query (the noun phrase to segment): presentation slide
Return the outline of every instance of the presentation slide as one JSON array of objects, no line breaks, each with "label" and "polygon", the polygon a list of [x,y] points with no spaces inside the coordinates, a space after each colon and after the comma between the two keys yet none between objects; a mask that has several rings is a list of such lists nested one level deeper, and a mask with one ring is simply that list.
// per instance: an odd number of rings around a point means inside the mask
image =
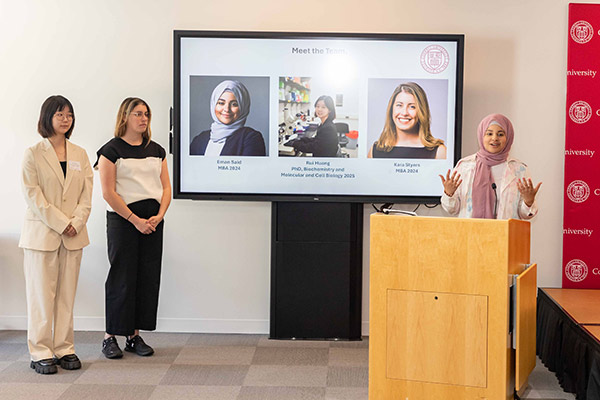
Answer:
[{"label": "presentation slide", "polygon": [[443,188],[438,175],[452,168],[457,158],[456,145],[460,140],[456,120],[461,108],[462,62],[459,58],[462,36],[451,36],[454,40],[437,35],[438,40],[426,40],[419,34],[417,40],[358,37],[316,37],[298,38],[274,37],[228,37],[202,36],[202,32],[175,32],[179,39],[176,51],[176,80],[175,162],[176,196],[198,198],[208,195],[216,195],[295,196],[347,196],[365,199],[441,196]]}]

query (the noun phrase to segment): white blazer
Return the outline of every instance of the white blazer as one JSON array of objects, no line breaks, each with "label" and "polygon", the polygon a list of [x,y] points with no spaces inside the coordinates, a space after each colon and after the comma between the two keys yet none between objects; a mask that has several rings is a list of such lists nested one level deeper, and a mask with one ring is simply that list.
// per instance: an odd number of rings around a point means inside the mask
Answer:
[{"label": "white blazer", "polygon": [[[86,151],[82,148],[73,144],[68,139],[66,143],[67,169],[65,178],[57,156],[48,138],[43,140],[26,150],[22,170],[22,187],[27,206],[24,222],[18,247],[36,250],[49,251],[56,250],[62,242],[67,250],[77,250],[89,245],[89,240],[86,225],[91,209],[91,202],[93,182],[93,174]],[[61,234],[70,223],[78,232],[73,238]]]},{"label": "white blazer", "polygon": [[[498,200],[497,219],[520,219],[527,220],[532,218],[537,214],[538,210],[536,200],[530,208],[524,203],[517,186],[517,180],[521,178],[531,178],[526,164],[516,159],[508,158],[503,177],[498,189]],[[476,163],[476,155],[474,154],[461,159],[453,170],[460,174],[463,181],[451,198],[442,192],[441,202],[443,209],[451,215],[457,215],[461,218],[472,218],[472,191],[475,173]]]}]

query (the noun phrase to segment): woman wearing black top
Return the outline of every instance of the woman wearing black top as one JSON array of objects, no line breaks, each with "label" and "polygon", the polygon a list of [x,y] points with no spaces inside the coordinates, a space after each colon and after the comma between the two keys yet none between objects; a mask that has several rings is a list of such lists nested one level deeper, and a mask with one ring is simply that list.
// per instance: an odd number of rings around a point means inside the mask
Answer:
[{"label": "woman wearing black top", "polygon": [[297,140],[291,143],[295,150],[305,153],[312,153],[313,157],[337,157],[339,146],[338,134],[333,121],[336,118],[336,114],[333,99],[329,96],[324,95],[319,97],[315,103],[315,114],[321,121],[315,136],[310,138],[304,137]]},{"label": "woman wearing black top", "polygon": [[103,196],[108,205],[107,224],[108,255],[111,266],[105,285],[106,303],[106,332],[102,347],[103,354],[108,358],[121,358],[123,354],[114,335],[127,336],[125,350],[144,356],[152,355],[155,351],[143,341],[138,330],[155,330],[160,282],[164,217],[171,200],[171,190],[165,150],[151,139],[151,113],[148,104],[141,99],[131,97],[123,101],[118,112],[114,137],[97,151],[98,159],[96,163],[99,170]]},{"label": "woman wearing black top", "polygon": [[431,115],[427,98],[424,90],[417,83],[409,82],[400,85],[395,89],[388,103],[384,128],[379,138],[373,145],[368,154],[368,158],[391,158],[446,159],[446,148],[443,141],[432,136],[430,128]]}]

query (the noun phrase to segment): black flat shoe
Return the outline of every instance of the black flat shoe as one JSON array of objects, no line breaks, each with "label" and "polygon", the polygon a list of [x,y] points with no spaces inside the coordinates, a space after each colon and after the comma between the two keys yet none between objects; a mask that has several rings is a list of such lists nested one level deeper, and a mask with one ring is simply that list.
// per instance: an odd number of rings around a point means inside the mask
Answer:
[{"label": "black flat shoe", "polygon": [[105,356],[107,358],[111,359],[115,359],[122,358],[123,354],[121,350],[118,345],[118,343],[115,337],[112,336],[107,339],[104,339],[102,343],[102,352]]},{"label": "black flat shoe", "polygon": [[56,374],[58,369],[53,358],[44,359],[37,361],[31,361],[30,368],[34,369],[37,373],[42,374]]},{"label": "black flat shoe", "polygon": [[153,348],[147,345],[139,335],[138,335],[126,340],[125,350],[129,352],[134,352],[141,356],[151,356],[154,352]]},{"label": "black flat shoe", "polygon": [[76,370],[81,368],[81,363],[77,355],[73,354],[69,354],[62,357],[60,359],[55,357],[55,364],[60,365],[62,369],[69,370]]}]

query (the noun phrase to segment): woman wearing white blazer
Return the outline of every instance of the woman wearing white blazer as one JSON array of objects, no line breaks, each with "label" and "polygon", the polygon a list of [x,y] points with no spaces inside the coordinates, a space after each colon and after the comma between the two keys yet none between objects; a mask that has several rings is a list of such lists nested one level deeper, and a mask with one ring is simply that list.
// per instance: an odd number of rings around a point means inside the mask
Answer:
[{"label": "woman wearing white blazer", "polygon": [[31,358],[31,368],[42,374],[57,373],[57,365],[69,370],[81,368],[81,362],[75,354],[73,326],[73,309],[83,247],[89,244],[86,225],[91,209],[93,174],[88,157],[84,149],[69,142],[75,120],[72,104],[62,96],[51,96],[43,103],[38,124],[38,131],[44,139],[26,150],[22,170],[22,185],[27,207],[19,245],[24,251],[24,267],[27,297],[28,321],[28,345]]}]

